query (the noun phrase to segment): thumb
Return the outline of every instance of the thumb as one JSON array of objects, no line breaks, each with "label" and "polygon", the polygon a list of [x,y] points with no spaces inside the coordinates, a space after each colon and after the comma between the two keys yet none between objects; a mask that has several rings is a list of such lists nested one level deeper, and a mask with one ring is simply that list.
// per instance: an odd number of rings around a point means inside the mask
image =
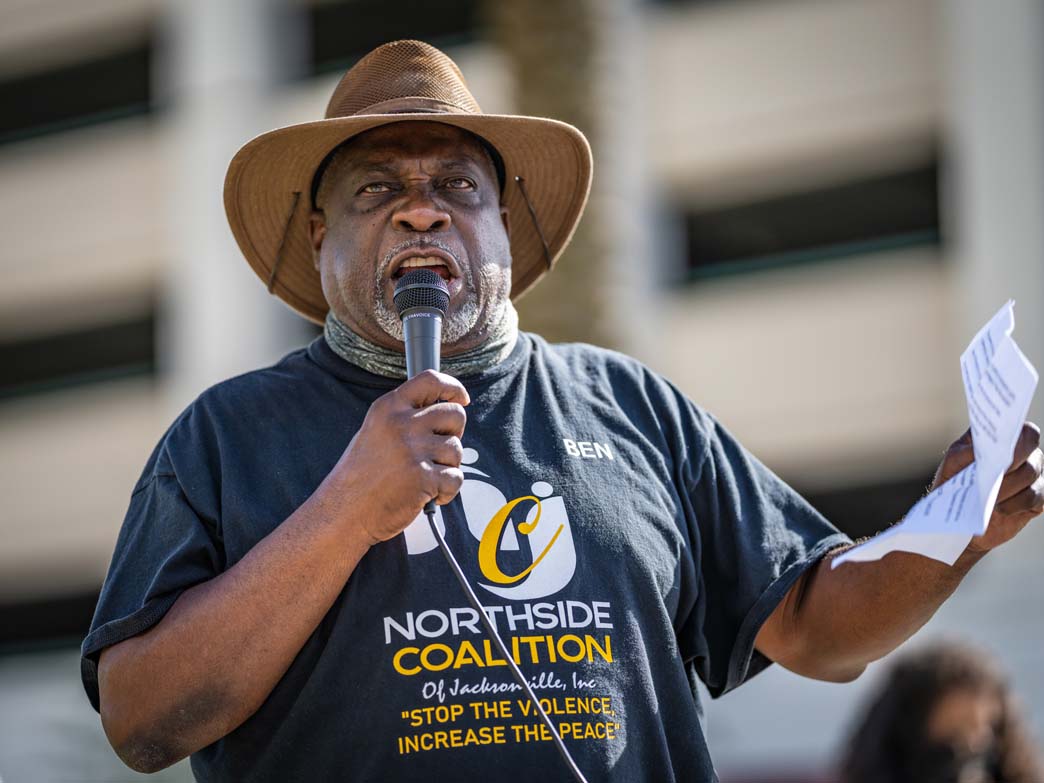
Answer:
[{"label": "thumb", "polygon": [[971,433],[969,428],[955,441],[949,446],[937,471],[931,489],[935,489],[972,463],[975,457]]}]

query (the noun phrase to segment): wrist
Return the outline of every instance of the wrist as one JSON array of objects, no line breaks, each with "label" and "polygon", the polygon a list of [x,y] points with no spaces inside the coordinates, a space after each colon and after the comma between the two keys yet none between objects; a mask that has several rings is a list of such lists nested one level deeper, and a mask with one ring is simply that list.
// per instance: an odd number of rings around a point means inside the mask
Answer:
[{"label": "wrist", "polygon": [[953,567],[966,573],[991,550],[979,548],[975,544],[975,539],[974,537],[962,554],[958,558]]},{"label": "wrist", "polygon": [[361,558],[369,549],[381,541],[368,531],[362,521],[370,517],[370,505],[365,494],[342,477],[331,474],[320,484],[309,501],[326,522],[335,528],[347,551],[356,553]]}]

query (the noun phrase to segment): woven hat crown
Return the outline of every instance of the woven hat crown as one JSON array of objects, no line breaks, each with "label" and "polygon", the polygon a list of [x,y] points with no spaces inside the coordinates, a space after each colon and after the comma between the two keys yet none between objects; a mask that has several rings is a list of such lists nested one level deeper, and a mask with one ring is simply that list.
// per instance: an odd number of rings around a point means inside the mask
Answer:
[{"label": "woven hat crown", "polygon": [[386,114],[420,110],[451,113],[481,113],[481,109],[469,90],[460,71],[452,60],[441,51],[421,41],[404,40],[382,45],[368,54],[346,73],[334,91],[326,109],[326,118],[368,114]]}]

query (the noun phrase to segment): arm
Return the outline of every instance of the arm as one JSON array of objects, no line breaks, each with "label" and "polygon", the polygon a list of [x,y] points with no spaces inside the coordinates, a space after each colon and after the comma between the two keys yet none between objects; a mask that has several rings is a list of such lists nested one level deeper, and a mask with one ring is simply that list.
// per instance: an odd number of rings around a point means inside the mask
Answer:
[{"label": "arm", "polygon": [[[790,590],[759,631],[755,644],[760,652],[798,674],[833,681],[850,681],[859,675],[868,663],[889,653],[924,625],[955,589],[974,564],[989,551],[1014,537],[1030,520],[1044,510],[1043,456],[1039,444],[1039,428],[1027,423],[1019,437],[1012,464],[1003,481],[986,535],[974,538],[953,566],[909,553],[895,552],[876,562],[851,564],[832,571],[827,557],[806,572]],[[975,459],[969,432],[949,447],[931,487],[939,486]]]},{"label": "arm", "polygon": [[306,502],[227,571],[182,593],[157,626],[103,650],[98,668],[102,723],[111,744],[127,765],[143,773],[159,770],[230,733],[260,707],[338,596],[350,574],[371,546],[395,536],[414,519],[429,498],[443,505],[455,496],[464,478],[459,469],[467,392],[454,378],[427,371],[377,400],[336,466]]}]

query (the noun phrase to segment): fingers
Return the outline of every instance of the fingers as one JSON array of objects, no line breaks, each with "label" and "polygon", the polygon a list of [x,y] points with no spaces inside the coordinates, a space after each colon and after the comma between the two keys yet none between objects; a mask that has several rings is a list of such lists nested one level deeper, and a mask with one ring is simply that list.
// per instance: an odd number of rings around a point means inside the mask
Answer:
[{"label": "fingers", "polygon": [[1012,465],[1002,482],[999,492],[995,512],[1005,515],[1027,515],[1031,517],[1040,514],[1044,508],[1044,453],[1040,448],[1040,431],[1038,426],[1031,422],[1025,422],[1015,446]]},{"label": "fingers", "polygon": [[[1040,437],[1040,428],[1032,422],[1026,422],[1023,426],[1013,452],[1013,459],[1001,488],[1000,500],[1013,496],[1030,485],[1040,473],[1039,457],[1034,457],[1035,462],[1027,467],[1027,463],[1033,454],[1039,451]],[[937,487],[962,470],[974,461],[974,451],[970,429],[950,445],[938,470],[932,488]]]},{"label": "fingers", "polygon": [[458,437],[440,437],[432,436],[426,450],[432,456],[432,461],[421,465],[427,479],[429,496],[438,505],[446,505],[458,494],[464,479],[463,471],[459,468],[463,453],[463,447]]},{"label": "fingers", "polygon": [[974,452],[970,428],[949,446],[937,471],[935,479],[932,484],[933,489],[948,480],[969,465],[974,461]]},{"label": "fingers", "polygon": [[432,433],[438,435],[462,437],[467,418],[465,410],[460,404],[449,402],[439,402],[412,413],[413,423],[426,433]]},{"label": "fingers", "polygon": [[944,464],[949,463],[948,466],[953,468],[952,472],[955,474],[974,461],[974,451],[970,428],[968,429],[955,441],[950,445],[944,456]]},{"label": "fingers", "polygon": [[1008,472],[1016,471],[1040,445],[1040,430],[1038,426],[1031,422],[1026,422],[1023,426],[1013,452],[1013,459]]},{"label": "fingers", "polygon": [[1000,503],[1016,495],[1032,485],[1040,478],[1044,464],[1044,453],[1038,448],[1031,453],[1015,468],[1006,474],[999,489],[997,501]]},{"label": "fingers", "polygon": [[458,494],[464,479],[464,473],[457,467],[448,467],[444,466],[435,471],[436,489],[433,498],[437,505],[447,505]]},{"label": "fingers", "polygon": [[433,463],[444,466],[453,467],[459,467],[463,456],[463,446],[458,436],[448,437],[432,436],[428,451],[431,455]]},{"label": "fingers", "polygon": [[[369,462],[385,462],[387,470],[403,478],[398,505],[403,506],[402,520],[413,519],[418,510],[408,498],[417,497],[414,492],[441,505],[448,503],[457,495],[464,478],[460,465],[463,455],[462,437],[467,419],[464,407],[470,403],[470,397],[461,383],[449,375],[429,370],[414,377],[374,402],[366,418],[371,424],[371,441],[377,445],[376,457],[367,457]],[[398,448],[389,448],[393,442]]]},{"label": "fingers", "polygon": [[395,394],[407,400],[415,408],[420,408],[428,406],[440,401],[452,402],[461,405],[469,404],[470,398],[464,386],[456,379],[451,376],[431,370],[426,370],[398,387]]},{"label": "fingers", "polygon": [[944,465],[950,470],[950,475],[954,475],[969,465],[975,460],[973,444],[969,441],[965,443],[958,441],[951,445],[944,458]]},{"label": "fingers", "polygon": [[1007,516],[1025,514],[1031,517],[1041,514],[1044,509],[1044,478],[1038,477],[1032,484],[1006,500],[995,507],[995,513],[999,513]]}]

